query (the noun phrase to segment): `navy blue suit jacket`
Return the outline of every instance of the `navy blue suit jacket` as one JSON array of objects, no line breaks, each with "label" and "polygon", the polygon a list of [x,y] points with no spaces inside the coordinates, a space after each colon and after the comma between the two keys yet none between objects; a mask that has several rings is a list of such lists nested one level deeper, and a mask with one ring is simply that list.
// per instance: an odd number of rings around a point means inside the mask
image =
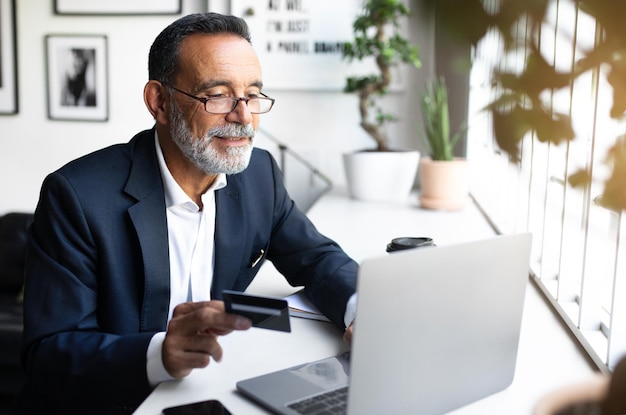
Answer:
[{"label": "navy blue suit jacket", "polygon": [[[140,133],[127,144],[114,145],[71,162],[45,178],[31,231],[26,275],[24,340],[23,357],[29,380],[21,402],[45,402],[58,408],[59,413],[97,413],[96,407],[107,408],[101,413],[111,413],[111,407],[130,411],[150,393],[146,372],[146,349],[153,334],[166,329],[170,286],[167,227],[164,193],[154,143],[154,129]],[[261,250],[293,286],[305,286],[308,297],[334,322],[342,328],[346,302],[355,291],[357,266],[333,241],[323,236],[289,198],[276,163],[267,151],[254,149],[249,166],[243,173],[228,176],[228,185],[216,193],[215,264],[212,297],[219,300],[223,289],[244,291],[257,273],[262,261],[251,267]]]}]

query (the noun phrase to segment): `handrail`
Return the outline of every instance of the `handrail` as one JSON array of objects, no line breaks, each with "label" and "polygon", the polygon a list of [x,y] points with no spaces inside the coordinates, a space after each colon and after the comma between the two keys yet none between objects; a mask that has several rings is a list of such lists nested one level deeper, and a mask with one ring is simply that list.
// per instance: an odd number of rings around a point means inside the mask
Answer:
[{"label": "handrail", "polygon": [[301,156],[293,151],[286,145],[280,141],[274,136],[265,130],[259,127],[258,130],[271,141],[275,143],[278,147],[281,153],[281,159],[279,164],[284,175],[285,173],[285,163],[284,154],[288,153],[301,163],[307,167],[312,173],[322,179],[327,185],[332,187],[332,181],[309,162]]},{"label": "handrail", "polygon": [[[282,142],[272,134],[263,129],[259,128],[259,133],[277,146],[280,152],[280,156],[278,161],[288,191],[296,203],[305,213],[320,197],[331,189],[333,185],[332,180],[325,175],[311,163],[303,157],[289,148],[286,144]],[[291,180],[287,181],[287,162],[286,164],[287,154],[312,173],[313,177],[319,178],[324,183],[325,187],[317,192],[308,192],[303,195],[302,190],[307,186],[290,186]],[[312,187],[310,184],[308,187]]]}]

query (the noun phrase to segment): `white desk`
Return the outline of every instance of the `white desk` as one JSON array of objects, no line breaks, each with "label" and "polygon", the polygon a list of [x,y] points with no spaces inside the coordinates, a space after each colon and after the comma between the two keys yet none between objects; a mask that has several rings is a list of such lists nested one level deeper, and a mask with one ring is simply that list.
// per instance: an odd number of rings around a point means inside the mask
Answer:
[{"label": "white desk", "polygon": [[[238,380],[337,354],[346,349],[339,331],[328,323],[292,318],[292,333],[283,333],[255,328],[223,337],[220,342],[224,350],[223,363],[211,363],[206,369],[196,370],[184,380],[161,384],[136,411],[135,415],[159,415],[164,407],[208,399],[218,399],[236,415],[268,414],[262,408],[250,402],[235,391],[235,385]],[[405,204],[374,204],[354,201],[342,196],[340,192],[334,192],[323,197],[311,210],[309,215],[320,231],[337,241],[357,262],[368,256],[383,255],[386,245],[394,236],[430,236],[440,245],[487,237],[494,233],[475,206],[470,205],[461,212],[439,212],[419,209],[415,195]],[[452,412],[448,415],[488,415],[492,414],[529,415],[538,399],[557,387],[590,378],[595,372],[540,296],[533,284],[529,282],[526,298],[516,373],[513,384],[503,391]],[[295,291],[269,266],[264,268],[248,291],[260,294],[285,296]]]}]

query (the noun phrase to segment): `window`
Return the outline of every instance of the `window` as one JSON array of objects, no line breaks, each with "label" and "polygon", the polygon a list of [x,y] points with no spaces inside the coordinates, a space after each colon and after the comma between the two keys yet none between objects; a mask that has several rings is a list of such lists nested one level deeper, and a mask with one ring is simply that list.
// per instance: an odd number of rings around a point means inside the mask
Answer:
[{"label": "window", "polygon": [[[599,201],[602,181],[608,173],[604,160],[608,150],[619,136],[626,132],[626,123],[611,119],[608,112],[612,103],[612,89],[606,84],[606,75],[602,68],[578,78],[571,86],[543,98],[555,109],[570,114],[576,134],[575,140],[567,145],[558,146],[538,142],[531,134],[524,138],[521,149],[521,164],[511,164],[506,154],[501,154],[493,138],[490,115],[480,110],[495,97],[490,81],[491,70],[502,64],[509,70],[522,70],[526,59],[523,50],[502,59],[502,41],[495,31],[482,38],[473,55],[474,62],[470,78],[470,119],[468,133],[468,155],[474,167],[471,189],[473,196],[499,231],[505,233],[528,231],[533,232],[533,247],[531,265],[534,280],[563,318],[592,358],[602,370],[610,370],[626,352],[626,226],[622,222],[622,214],[604,208]],[[583,51],[592,47],[603,34],[594,20],[580,11],[573,0],[553,0],[547,21],[536,35],[543,57],[558,69],[570,70]],[[589,167],[595,179],[589,188],[582,190],[567,185],[566,178],[580,167]],[[523,35],[528,29],[522,20],[516,29]],[[491,7],[497,7],[497,0],[484,0]]]}]

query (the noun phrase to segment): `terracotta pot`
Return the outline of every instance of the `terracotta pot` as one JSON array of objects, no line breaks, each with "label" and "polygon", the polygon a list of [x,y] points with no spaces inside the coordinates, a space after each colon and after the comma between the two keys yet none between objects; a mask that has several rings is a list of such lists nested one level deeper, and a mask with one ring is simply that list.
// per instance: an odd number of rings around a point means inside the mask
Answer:
[{"label": "terracotta pot", "polygon": [[414,185],[419,162],[420,155],[419,151],[396,151],[384,152],[365,151],[353,153],[344,154],[343,158],[349,194],[352,198],[367,201],[393,202],[406,201]]},{"label": "terracotta pot", "polygon": [[468,163],[466,159],[462,158],[456,158],[451,161],[437,161],[425,157],[420,160],[419,172],[421,189],[419,198],[421,207],[429,209],[456,210],[463,209],[469,200],[469,180]]}]

